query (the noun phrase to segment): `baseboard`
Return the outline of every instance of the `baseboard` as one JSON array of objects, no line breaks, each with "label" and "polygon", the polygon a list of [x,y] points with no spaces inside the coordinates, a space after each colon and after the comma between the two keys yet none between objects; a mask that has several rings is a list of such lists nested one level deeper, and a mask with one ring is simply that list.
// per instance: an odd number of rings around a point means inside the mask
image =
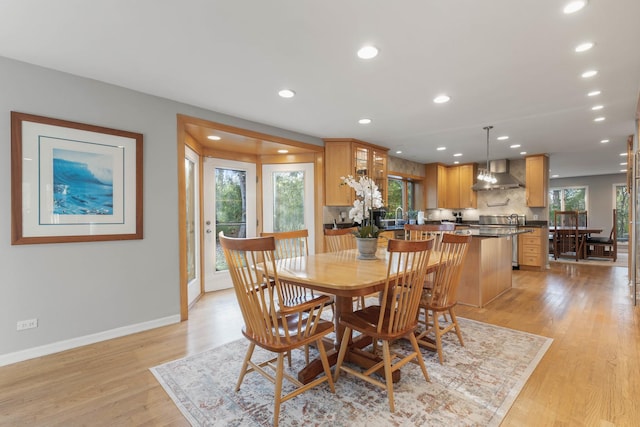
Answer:
[{"label": "baseboard", "polygon": [[44,356],[87,345],[144,331],[180,322],[180,315],[173,315],[162,318],[105,331],[94,334],[83,336],[15,352],[2,355],[0,355],[0,367],[38,357]]}]

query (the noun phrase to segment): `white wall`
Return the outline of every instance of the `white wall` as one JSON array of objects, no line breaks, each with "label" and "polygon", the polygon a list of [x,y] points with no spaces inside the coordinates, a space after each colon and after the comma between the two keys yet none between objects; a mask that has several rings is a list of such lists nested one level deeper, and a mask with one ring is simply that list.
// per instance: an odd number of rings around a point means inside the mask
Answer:
[{"label": "white wall", "polygon": [[[68,347],[180,320],[179,289],[176,114],[184,114],[322,146],[320,139],[254,123],[118,87],[42,68],[0,57],[0,197],[0,366],[9,363]],[[11,211],[10,194],[11,173],[10,110],[89,124],[142,133],[144,138],[144,239],[130,241],[24,245],[14,246],[10,244]],[[16,321],[39,318],[39,328],[16,332]]]}]

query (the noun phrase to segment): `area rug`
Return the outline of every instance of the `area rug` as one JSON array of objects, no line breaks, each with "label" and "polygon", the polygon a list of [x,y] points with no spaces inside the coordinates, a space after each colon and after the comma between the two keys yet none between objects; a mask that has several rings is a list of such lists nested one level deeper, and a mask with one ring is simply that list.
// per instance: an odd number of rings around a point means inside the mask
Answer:
[{"label": "area rug", "polygon": [[[351,376],[342,374],[335,386],[335,394],[331,393],[326,382],[282,404],[279,422],[281,426],[453,426],[498,426],[529,377],[551,344],[552,339],[466,319],[459,318],[466,346],[460,346],[454,334],[448,334],[445,343],[445,362],[441,366],[437,360],[437,354],[426,350],[423,352],[431,382],[426,382],[418,366],[410,363],[402,368],[401,380],[394,386],[396,413],[389,413],[387,392]],[[239,392],[233,391],[248,343],[243,339],[226,345],[151,368],[152,372],[185,417],[194,426],[272,426],[274,385],[255,372],[246,376]],[[295,374],[304,364],[303,351],[294,351],[291,371]],[[256,347],[253,360],[265,360],[270,354]],[[395,344],[401,353],[409,344],[402,340]]]}]

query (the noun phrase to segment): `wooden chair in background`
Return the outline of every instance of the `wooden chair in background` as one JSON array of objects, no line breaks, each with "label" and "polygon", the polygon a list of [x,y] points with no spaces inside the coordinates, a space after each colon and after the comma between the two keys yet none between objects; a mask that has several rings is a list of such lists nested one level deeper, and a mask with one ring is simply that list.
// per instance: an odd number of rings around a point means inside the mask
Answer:
[{"label": "wooden chair in background", "polygon": [[[444,234],[440,254],[440,261],[436,270],[431,289],[424,290],[420,303],[420,308],[423,312],[423,318],[425,330],[416,337],[419,343],[437,351],[440,363],[443,363],[442,337],[446,332],[455,331],[461,345],[465,346],[454,309],[457,304],[457,289],[460,283],[463,264],[471,242],[472,236],[466,235]],[[447,313],[451,319],[448,325],[441,325],[439,319],[441,315]],[[432,342],[429,335],[433,333],[435,338]]]},{"label": "wooden chair in background", "polygon": [[[395,411],[392,374],[410,361],[417,361],[427,382],[430,379],[414,332],[417,326],[417,314],[429,258],[433,244],[432,240],[415,241],[397,240],[391,239],[388,243],[389,257],[387,279],[380,300],[380,305],[373,305],[343,316],[340,320],[345,329],[335,369],[335,382],[342,371],[354,375],[372,384],[387,390],[390,412]],[[382,341],[383,360],[370,368],[362,371],[342,364],[349,344],[352,331],[357,331],[372,338],[375,342]],[[405,355],[392,354],[390,350],[390,342],[404,337],[410,341],[413,351]],[[371,376],[383,368],[385,379],[384,383]],[[397,277],[391,277],[393,271],[397,271]]]},{"label": "wooden chair in background", "polygon": [[357,227],[349,227],[351,228],[333,229],[324,229],[325,242],[326,248],[328,252],[335,252],[350,249],[356,249],[356,242],[354,232],[357,232]]},{"label": "wooden chair in background", "polygon": [[559,256],[566,255],[575,256],[576,262],[580,259],[583,248],[583,243],[579,231],[579,216],[578,211],[554,211],[554,223],[555,227],[554,232],[553,246],[554,252],[554,259],[558,259]]},{"label": "wooden chair in background", "polygon": [[[280,404],[326,381],[335,393],[333,380],[325,348],[321,340],[334,330],[333,322],[321,320],[322,309],[329,300],[328,296],[319,296],[312,300],[294,306],[278,307],[275,299],[282,299],[282,292],[276,269],[275,254],[276,245],[274,237],[248,238],[226,238],[221,231],[219,238],[233,283],[235,292],[245,323],[242,333],[250,341],[235,390],[239,391],[245,375],[252,372],[260,373],[275,385],[274,412],[273,426],[278,426]],[[284,356],[294,349],[307,346],[314,342],[319,351],[325,375],[318,377],[306,385],[284,371]],[[260,362],[251,361],[256,345],[278,355],[274,358]],[[283,377],[297,387],[287,394],[282,395]]]},{"label": "wooden chair in background", "polygon": [[610,258],[615,263],[617,259],[617,216],[616,209],[613,209],[613,215],[612,219],[613,223],[609,236],[588,236],[585,243],[587,257]]},{"label": "wooden chair in background", "polygon": [[430,238],[435,238],[433,251],[434,250],[439,252],[442,240],[442,236],[446,233],[451,233],[455,232],[455,223],[446,223],[442,224],[404,224],[405,236],[405,240],[426,240]]}]

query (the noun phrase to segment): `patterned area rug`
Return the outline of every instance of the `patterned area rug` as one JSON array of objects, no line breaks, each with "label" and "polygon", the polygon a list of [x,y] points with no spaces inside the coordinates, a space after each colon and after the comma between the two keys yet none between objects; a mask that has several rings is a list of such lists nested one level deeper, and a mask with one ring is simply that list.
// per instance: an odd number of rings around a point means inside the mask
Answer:
[{"label": "patterned area rug", "polygon": [[[445,344],[445,364],[439,365],[436,352],[423,351],[431,383],[426,382],[418,365],[412,364],[404,365],[400,382],[394,385],[396,412],[390,414],[386,392],[352,376],[341,374],[336,385],[336,393],[332,395],[326,382],[286,402],[281,407],[280,426],[324,425],[339,426],[498,426],[525,383],[551,344],[552,339],[461,318],[460,322],[466,347],[460,346],[454,334],[449,334]],[[248,342],[242,339],[223,346],[152,368],[152,372],[192,426],[272,426],[274,386],[257,373],[248,374],[237,394],[234,389]],[[304,365],[303,351],[294,351],[291,371],[296,372]],[[256,347],[253,360],[266,360],[270,354]],[[409,344],[402,340],[395,344],[400,353]],[[265,358],[256,359],[257,354]]]}]

